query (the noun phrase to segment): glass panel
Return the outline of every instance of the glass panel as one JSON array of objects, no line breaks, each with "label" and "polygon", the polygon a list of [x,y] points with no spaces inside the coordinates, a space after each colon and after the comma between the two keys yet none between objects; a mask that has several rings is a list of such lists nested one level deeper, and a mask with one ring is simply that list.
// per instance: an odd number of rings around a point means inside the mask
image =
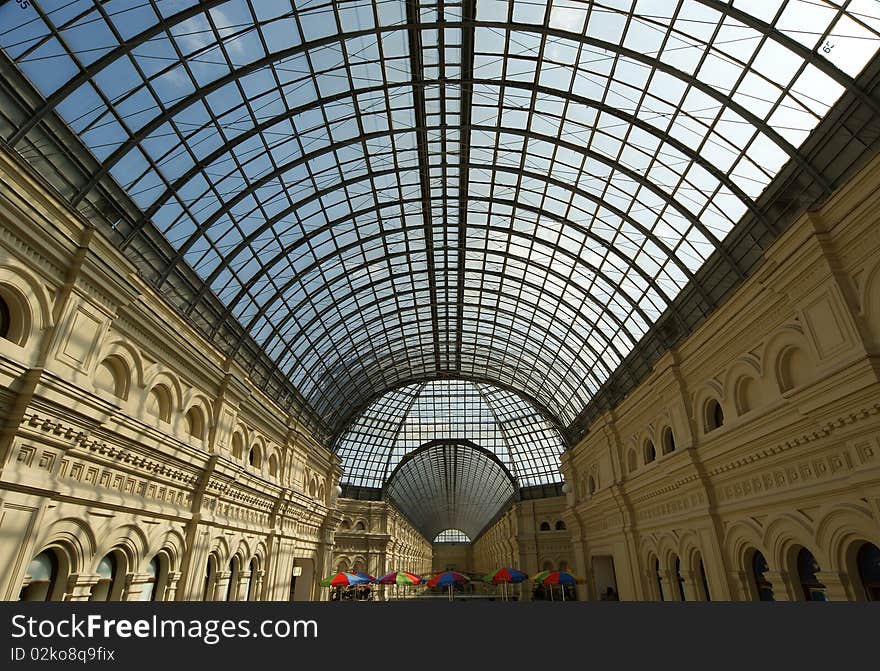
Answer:
[{"label": "glass panel", "polygon": [[677,3],[478,0],[474,18],[460,1],[257,2],[250,0],[126,3],[82,0],[21,8],[17,2],[0,5],[0,48],[47,100],[28,125],[54,112],[77,134],[101,165],[85,190],[71,197],[84,211],[102,177],[116,180],[130,196],[135,217],[108,221],[131,250],[164,236],[171,256],[145,272],[164,294],[177,267],[203,282],[179,307],[191,315],[206,294],[217,298],[224,309],[198,315],[212,336],[223,322],[241,327],[337,436],[358,407],[390,388],[447,374],[493,382],[538,400],[564,426],[575,418],[789,161],[801,161],[800,146],[879,49],[880,14],[872,2],[818,3],[813,0],[739,1],[714,7],[692,0]]},{"label": "glass panel", "polygon": [[516,490],[508,472],[486,452],[472,445],[454,442],[431,444],[413,454],[396,469],[385,490],[388,497],[426,538],[436,538],[441,531],[448,529],[458,529],[470,538],[476,538],[514,499]]},{"label": "glass panel", "polygon": [[35,557],[30,563],[26,571],[26,575],[29,576],[32,582],[45,582],[52,581],[54,577],[55,567],[55,562],[48,551],[44,551]]},{"label": "glass panel", "polygon": [[342,484],[362,487],[381,488],[394,469],[406,455],[434,440],[467,440],[493,453],[515,478],[520,487],[560,482],[559,459],[564,447],[563,439],[552,423],[531,404],[516,394],[487,384],[458,380],[441,380],[402,387],[377,398],[337,441],[335,449],[342,460]]},{"label": "glass panel", "polygon": [[471,539],[463,532],[457,529],[448,529],[441,532],[434,538],[433,544],[452,543],[470,543]]}]

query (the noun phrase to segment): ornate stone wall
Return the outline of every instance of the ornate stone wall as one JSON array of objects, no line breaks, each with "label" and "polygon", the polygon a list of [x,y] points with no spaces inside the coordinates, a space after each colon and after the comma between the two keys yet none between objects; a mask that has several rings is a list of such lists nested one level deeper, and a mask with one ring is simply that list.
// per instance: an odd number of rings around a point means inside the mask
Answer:
[{"label": "ornate stone wall", "polygon": [[[376,577],[392,571],[406,571],[427,577],[431,572],[432,546],[391,503],[384,501],[363,501],[339,497],[337,501],[339,524],[335,532],[335,552],[333,560],[333,571],[354,571],[361,570]],[[409,595],[408,591],[389,587],[382,594],[387,598],[396,598]]]},{"label": "ornate stone wall", "polygon": [[484,573],[506,566],[517,568],[531,575],[543,570],[572,570],[571,536],[564,518],[567,503],[564,497],[548,498],[518,502],[480,536],[473,544],[473,563],[475,572]]},{"label": "ornate stone wall", "polygon": [[[693,334],[661,358],[650,375],[625,401],[592,425],[583,440],[563,456],[563,472],[570,489],[566,514],[577,572],[590,578],[582,596],[598,597],[604,587],[595,572],[607,573],[612,565],[620,598],[648,600],[662,598],[710,599],[757,600],[761,581],[777,600],[802,599],[809,592],[830,599],[866,599],[866,591],[856,566],[856,555],[868,542],[880,547],[880,212],[880,162],[876,161],[854,178],[819,210],[803,216],[765,253],[763,265]],[[806,589],[797,562],[803,548],[812,554],[815,590]],[[766,563],[762,581],[753,568],[762,555]]]},{"label": "ornate stone wall", "polygon": [[0,321],[0,418],[0,599],[16,600],[35,578],[28,571],[33,559],[46,550],[56,573],[49,598],[88,599],[112,566],[111,599],[265,599],[312,598],[333,546],[335,489],[340,473],[337,459],[294,418],[263,395],[244,371],[205,340],[138,277],[133,267],[99,234],[77,217],[32,173],[11,156],[0,151],[0,297],[9,311]]}]

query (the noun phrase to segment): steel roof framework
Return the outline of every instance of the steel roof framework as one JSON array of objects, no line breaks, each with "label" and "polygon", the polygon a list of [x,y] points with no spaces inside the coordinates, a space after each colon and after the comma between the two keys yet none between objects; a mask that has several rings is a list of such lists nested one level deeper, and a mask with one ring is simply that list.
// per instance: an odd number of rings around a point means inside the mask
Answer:
[{"label": "steel roof framework", "polygon": [[467,538],[474,539],[515,499],[517,490],[515,480],[494,454],[467,441],[432,441],[406,456],[392,473],[385,488],[385,494],[407,517],[425,538],[434,539],[447,530],[460,530]]},{"label": "steel roof framework", "polygon": [[[878,101],[853,79],[877,51],[880,12],[871,3],[792,0],[723,3],[714,0],[669,2],[365,2],[168,2],[152,0],[131,7],[81,0],[67,3],[42,2],[29,13],[4,3],[0,45],[46,100],[3,140],[15,148],[54,114],[67,121],[100,163],[70,199],[83,206],[108,177],[117,180],[142,211],[114,222],[122,248],[149,243],[158,230],[175,251],[150,274],[162,291],[178,268],[192,268],[203,282],[182,308],[193,317],[207,294],[216,294],[225,309],[204,318],[215,335],[229,322],[242,325],[230,352],[256,343],[337,436],[371,400],[410,381],[446,376],[494,382],[531,398],[562,425],[571,423],[664,312],[676,319],[674,300],[712,254],[740,278],[749,270],[727,253],[722,241],[746,212],[769,231],[777,225],[755,202],[785,162],[798,167],[824,195],[832,185],[798,148],[844,91],[876,113]],[[697,310],[707,312],[713,303],[699,285]]]},{"label": "steel roof framework", "polygon": [[458,380],[433,380],[405,386],[390,391],[369,405],[339,438],[333,447],[342,460],[343,473],[342,484],[347,491],[379,490],[388,483],[392,473],[405,458],[425,445],[441,441],[474,444],[494,455],[516,481],[517,489],[561,482],[560,457],[565,447],[562,435],[552,421],[530,402],[514,392],[483,383]]}]

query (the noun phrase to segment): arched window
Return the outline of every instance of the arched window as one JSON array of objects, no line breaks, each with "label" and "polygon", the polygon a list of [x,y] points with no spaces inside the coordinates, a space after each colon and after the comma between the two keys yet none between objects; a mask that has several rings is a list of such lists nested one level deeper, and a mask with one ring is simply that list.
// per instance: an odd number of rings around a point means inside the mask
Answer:
[{"label": "arched window", "polygon": [[203,440],[205,436],[205,423],[202,411],[197,407],[192,407],[186,414],[187,433],[192,437],[198,440]]},{"label": "arched window", "polygon": [[30,312],[26,301],[19,291],[7,285],[0,285],[0,338],[10,341],[21,346],[25,345],[31,326]]},{"label": "arched window", "polygon": [[261,455],[260,450],[258,446],[253,446],[249,452],[248,463],[252,466],[256,468],[261,468]]},{"label": "arched window", "polygon": [[808,601],[827,601],[825,593],[825,585],[818,580],[816,573],[821,570],[812,553],[805,548],[801,548],[796,559],[798,575],[802,589],[804,599]]},{"label": "arched window", "polygon": [[232,441],[232,454],[234,458],[239,459],[243,458],[244,446],[244,441],[240,433],[237,432],[233,434]]},{"label": "arched window", "polygon": [[566,530],[566,526],[564,521],[562,520],[557,520],[555,524],[555,530],[559,531],[564,530]]},{"label": "arched window", "polygon": [[749,376],[744,376],[736,383],[736,402],[739,414],[744,414],[760,406],[762,402],[760,388],[758,382],[753,378]]},{"label": "arched window", "polygon": [[649,440],[645,443],[644,448],[644,460],[646,464],[653,462],[656,458],[656,450],[653,442]]},{"label": "arched window", "polygon": [[663,455],[668,454],[675,451],[676,447],[675,442],[674,435],[670,427],[666,427],[662,433],[663,441],[662,439],[663,451]]},{"label": "arched window", "polygon": [[171,406],[171,397],[167,388],[163,385],[156,385],[149,393],[146,400],[146,409],[149,414],[164,422],[170,422]]},{"label": "arched window", "polygon": [[698,565],[698,576],[704,597],[706,601],[711,601],[711,596],[704,564],[701,556]]},{"label": "arched window", "polygon": [[156,555],[150,562],[147,567],[146,572],[150,578],[148,582],[143,585],[141,593],[141,600],[146,601],[153,601],[162,600],[157,598],[159,590],[159,583],[161,568],[160,556]]},{"label": "arched window", "polygon": [[9,306],[3,296],[0,294],[0,339],[8,339],[11,328],[11,318]]},{"label": "arched window", "polygon": [[783,392],[799,387],[807,383],[810,378],[812,367],[810,360],[806,354],[801,348],[795,347],[789,347],[782,354],[779,359],[778,368],[778,374],[780,387]]},{"label": "arched window", "polygon": [[627,459],[627,469],[629,473],[636,471],[638,465],[637,460],[637,454],[635,449],[631,449],[628,454]]},{"label": "arched window", "polygon": [[678,594],[678,599],[681,601],[686,601],[685,581],[681,573],[681,565],[680,558],[676,556],[674,563],[674,568]]},{"label": "arched window", "polygon": [[751,563],[752,571],[752,575],[758,598],[761,601],[774,601],[774,597],[772,584],[768,581],[765,575],[768,569],[766,561],[762,553],[756,550],[753,555]]},{"label": "arched window", "polygon": [[120,600],[120,596],[121,586],[118,579],[119,573],[119,557],[117,552],[110,552],[102,558],[98,565],[96,572],[99,577],[98,581],[92,588],[89,601],[113,601]]},{"label": "arched window", "polygon": [[865,542],[859,550],[856,557],[859,575],[867,600],[872,601],[880,601],[880,548],[873,544]]},{"label": "arched window", "polygon": [[587,483],[587,490],[589,495],[591,496],[595,493],[596,489],[596,481],[594,477],[590,476]]},{"label": "arched window", "polygon": [[257,595],[256,594],[259,565],[256,558],[253,558],[249,565],[250,576],[249,579],[246,600],[251,601],[256,600]]},{"label": "arched window", "polygon": [[655,558],[653,562],[653,570],[657,584],[658,595],[660,601],[665,601],[665,597],[663,587],[663,583],[660,569],[660,565],[659,558]]},{"label": "arched window", "polygon": [[539,531],[550,531],[551,529],[549,521],[545,521],[540,523]]},{"label": "arched window", "polygon": [[229,566],[229,580],[226,592],[226,601],[237,601],[239,596],[239,588],[241,563],[238,555],[234,555],[230,561]]},{"label": "arched window", "polygon": [[277,476],[278,468],[278,461],[276,455],[273,453],[269,458],[268,464],[269,474],[270,476],[275,477]]},{"label": "arched window", "polygon": [[59,570],[58,556],[54,550],[48,549],[38,554],[30,563],[27,568],[24,583],[19,597],[20,601],[51,601],[58,584]]},{"label": "arched window", "polygon": [[719,428],[723,426],[724,420],[723,410],[719,402],[715,399],[710,399],[706,405],[705,418],[705,429],[707,433]]},{"label": "arched window", "polygon": [[94,386],[99,390],[104,391],[118,398],[124,398],[127,396],[128,382],[128,372],[126,366],[119,357],[112,356],[103,360],[96,368],[94,378]]},{"label": "arched window", "polygon": [[355,526],[355,531],[364,531],[366,530],[366,526],[364,522],[362,521],[358,521]]},{"label": "arched window", "polygon": [[203,601],[209,601],[213,600],[213,593],[217,578],[217,574],[219,563],[218,559],[215,553],[212,552],[209,556],[206,565],[205,577],[203,589]]}]

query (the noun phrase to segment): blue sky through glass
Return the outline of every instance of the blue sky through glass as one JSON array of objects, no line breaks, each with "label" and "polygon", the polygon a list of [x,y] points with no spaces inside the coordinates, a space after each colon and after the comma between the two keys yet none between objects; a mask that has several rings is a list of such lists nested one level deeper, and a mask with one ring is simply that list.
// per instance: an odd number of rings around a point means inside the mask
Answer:
[{"label": "blue sky through glass", "polygon": [[372,398],[408,382],[444,375],[495,382],[535,398],[564,425],[575,418],[789,160],[798,161],[802,143],[872,57],[880,43],[880,4],[866,0],[663,1],[659,0],[417,2],[408,9],[403,0],[213,2],[53,0],[22,10],[15,2],[0,5],[0,47],[83,142],[143,212],[137,221],[124,222],[130,238],[156,228],[176,251],[172,264],[189,265],[227,309],[222,318],[237,320],[322,417],[338,430]]}]

